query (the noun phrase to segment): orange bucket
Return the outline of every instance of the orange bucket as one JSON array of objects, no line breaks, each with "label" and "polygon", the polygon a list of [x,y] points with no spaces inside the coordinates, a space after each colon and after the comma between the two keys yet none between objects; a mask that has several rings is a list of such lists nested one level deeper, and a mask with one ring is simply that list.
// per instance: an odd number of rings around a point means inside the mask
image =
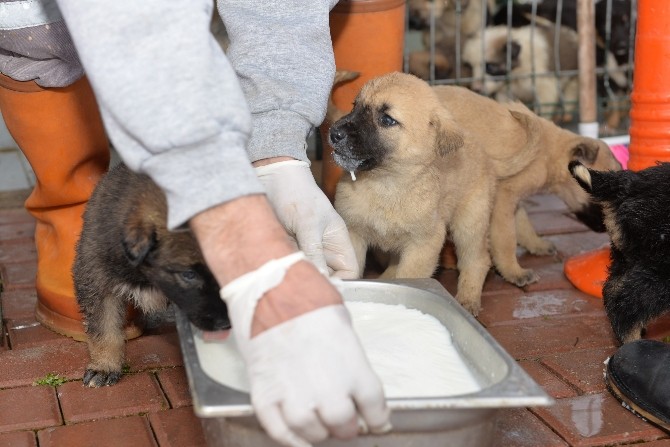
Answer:
[{"label": "orange bucket", "polygon": [[[333,102],[342,111],[347,112],[351,110],[353,101],[363,85],[370,79],[389,72],[402,71],[406,0],[341,0],[330,12],[330,26],[337,69],[359,72],[360,76],[355,80],[336,86],[333,91]],[[323,152],[322,188],[331,201],[334,199],[336,185],[343,170],[332,161],[332,148],[328,143],[328,133],[331,123],[324,122],[321,127]]]}]

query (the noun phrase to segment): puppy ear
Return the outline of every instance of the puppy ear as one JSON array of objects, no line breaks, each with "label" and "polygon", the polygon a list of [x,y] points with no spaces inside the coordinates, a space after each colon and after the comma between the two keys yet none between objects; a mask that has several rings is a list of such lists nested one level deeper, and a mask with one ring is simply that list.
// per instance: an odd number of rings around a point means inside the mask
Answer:
[{"label": "puppy ear", "polygon": [[596,161],[599,149],[599,145],[594,141],[584,139],[574,147],[571,152],[571,160],[577,160],[585,164],[592,165]]},{"label": "puppy ear", "polygon": [[151,224],[134,221],[125,223],[122,243],[124,251],[130,263],[133,267],[137,267],[145,260],[147,256],[158,244],[156,230]]},{"label": "puppy ear", "polygon": [[444,156],[456,150],[464,145],[464,136],[454,121],[445,109],[437,113],[430,122],[435,128],[436,133],[435,136],[435,145],[438,155]]},{"label": "puppy ear", "polygon": [[588,193],[592,193],[592,182],[591,173],[589,169],[584,166],[581,162],[576,160],[569,161],[568,167],[569,171],[581,187]]}]

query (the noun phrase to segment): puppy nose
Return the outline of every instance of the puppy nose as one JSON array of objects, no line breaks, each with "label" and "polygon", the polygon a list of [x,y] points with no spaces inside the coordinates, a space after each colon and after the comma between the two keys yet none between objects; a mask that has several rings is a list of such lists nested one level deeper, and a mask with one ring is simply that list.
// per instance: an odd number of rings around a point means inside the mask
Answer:
[{"label": "puppy nose", "polygon": [[346,137],[345,133],[341,128],[333,127],[332,129],[331,127],[329,134],[330,142],[334,144],[335,144],[341,141]]}]

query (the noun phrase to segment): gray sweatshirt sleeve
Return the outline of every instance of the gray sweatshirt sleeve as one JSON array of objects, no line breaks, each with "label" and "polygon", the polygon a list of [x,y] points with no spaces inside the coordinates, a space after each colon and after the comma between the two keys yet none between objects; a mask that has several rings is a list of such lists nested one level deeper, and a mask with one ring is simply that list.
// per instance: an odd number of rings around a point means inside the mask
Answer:
[{"label": "gray sweatshirt sleeve", "polygon": [[170,229],[179,226],[196,214],[218,204],[249,194],[262,193],[263,189],[251,166],[245,149],[251,130],[251,116],[238,80],[231,66],[209,30],[213,5],[211,0],[186,0],[176,1],[154,0],[59,0],[59,5],[87,74],[95,91],[108,133],[115,147],[131,169],[148,174],[166,192],[169,208],[168,222]]},{"label": "gray sweatshirt sleeve", "polygon": [[306,161],[305,140],[310,131],[323,121],[335,71],[335,65],[329,26],[329,12],[338,0],[217,0],[218,9],[226,27],[230,40],[228,56],[238,75],[253,116],[253,129],[247,150],[252,161],[275,156],[287,156]]}]

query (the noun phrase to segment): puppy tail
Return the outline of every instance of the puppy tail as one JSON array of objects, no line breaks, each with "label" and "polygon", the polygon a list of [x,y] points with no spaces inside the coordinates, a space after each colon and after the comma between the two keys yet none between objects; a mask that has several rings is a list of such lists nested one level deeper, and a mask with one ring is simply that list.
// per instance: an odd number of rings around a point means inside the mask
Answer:
[{"label": "puppy tail", "polygon": [[589,169],[580,162],[575,160],[569,162],[568,168],[571,174],[582,188],[587,192],[591,194],[592,192],[592,182],[591,173]]},{"label": "puppy tail", "polygon": [[526,143],[523,148],[514,155],[506,158],[493,158],[497,176],[501,179],[514,176],[525,168],[534,158],[539,149],[541,130],[537,119],[530,115],[516,110],[510,109],[509,111],[512,116],[519,124],[526,133]]}]

